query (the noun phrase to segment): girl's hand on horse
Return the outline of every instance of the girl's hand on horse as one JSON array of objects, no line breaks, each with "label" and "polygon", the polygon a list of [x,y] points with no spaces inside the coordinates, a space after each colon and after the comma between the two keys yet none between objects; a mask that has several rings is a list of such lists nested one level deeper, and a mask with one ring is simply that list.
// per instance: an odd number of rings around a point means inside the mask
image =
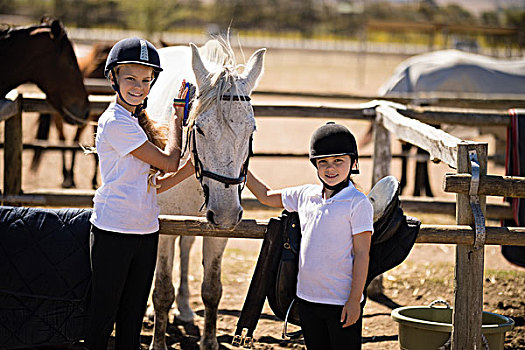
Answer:
[{"label": "girl's hand on horse", "polygon": [[359,318],[361,311],[361,309],[359,301],[348,300],[343,307],[341,317],[341,323],[343,323],[342,327],[344,328],[353,325]]},{"label": "girl's hand on horse", "polygon": [[174,101],[173,107],[174,107],[176,115],[178,118],[182,119],[184,116],[185,103],[186,97],[189,93],[189,87],[185,85],[187,84],[185,80],[183,80],[176,99]]}]

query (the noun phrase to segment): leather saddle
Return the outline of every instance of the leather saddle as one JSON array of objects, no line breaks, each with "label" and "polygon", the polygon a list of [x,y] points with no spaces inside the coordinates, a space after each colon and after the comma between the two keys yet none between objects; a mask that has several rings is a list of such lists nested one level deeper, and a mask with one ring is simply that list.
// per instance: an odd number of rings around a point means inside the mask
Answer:
[{"label": "leather saddle", "polygon": [[[302,331],[287,333],[287,322],[300,326],[300,320],[295,302],[299,252],[301,236],[300,221],[297,213],[284,210],[279,218],[270,219],[249,289],[238,322],[232,345],[251,349],[253,342],[253,334],[262,310],[266,298],[275,316],[284,321],[283,338],[287,337],[294,338],[300,336]],[[374,209],[374,232],[372,236],[369,269],[365,289],[374,278],[400,264],[408,255],[416,240],[420,225],[419,220],[405,216],[400,206],[399,193],[399,182],[394,176],[387,176],[379,181],[372,189],[368,195]]]}]

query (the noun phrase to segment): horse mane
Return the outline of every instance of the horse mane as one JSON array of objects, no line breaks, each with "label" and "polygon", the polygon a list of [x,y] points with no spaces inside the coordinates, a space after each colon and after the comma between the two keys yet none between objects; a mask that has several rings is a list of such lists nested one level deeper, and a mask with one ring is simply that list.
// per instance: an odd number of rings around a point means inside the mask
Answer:
[{"label": "horse mane", "polygon": [[8,51],[10,47],[14,42],[14,38],[18,35],[25,33],[29,33],[35,29],[44,28],[42,25],[22,26],[16,26],[14,27],[8,24],[1,24],[2,28],[0,30],[0,49],[3,51]]},{"label": "horse mane", "polygon": [[0,25],[1,26],[0,33],[0,40],[8,39],[14,34],[15,34],[35,29],[41,26],[16,26],[14,27],[8,24],[4,23]]},{"label": "horse mane", "polygon": [[49,17],[43,17],[40,23],[36,25],[22,26],[16,26],[14,27],[9,24],[4,23],[0,25],[0,40],[9,39],[14,35],[19,34],[26,32],[32,33],[34,30],[43,29],[50,29],[53,19]]}]

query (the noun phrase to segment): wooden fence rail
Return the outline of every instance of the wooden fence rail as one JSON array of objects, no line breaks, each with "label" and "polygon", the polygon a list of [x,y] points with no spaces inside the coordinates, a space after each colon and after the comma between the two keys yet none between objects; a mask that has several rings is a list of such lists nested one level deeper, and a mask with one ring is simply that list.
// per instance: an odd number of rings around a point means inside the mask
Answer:
[{"label": "wooden fence rail", "polygon": [[[79,143],[69,142],[37,140],[23,143],[23,150],[33,150],[56,151],[83,151],[83,147]],[[309,155],[308,153],[304,153],[266,152],[256,152],[251,156],[256,157],[283,158],[299,158],[308,159]],[[403,152],[398,154],[393,154],[391,158],[400,159],[409,159],[417,161],[429,161],[430,157],[426,154]],[[373,154],[359,154],[359,159],[373,159]],[[499,159],[498,154],[488,159]],[[0,149],[4,148],[4,143],[0,142]]]},{"label": "wooden fence rail", "polygon": [[[94,190],[64,189],[42,189],[35,191],[30,191],[17,195],[8,195],[0,196],[0,205],[25,206],[60,207],[91,207],[94,194]],[[440,214],[454,216],[456,211],[456,202],[451,200],[441,200],[433,198],[401,196],[401,205],[404,211],[413,213]],[[487,219],[501,220],[513,218],[512,209],[508,203],[490,203],[486,205],[486,215]],[[243,197],[242,202],[243,208],[247,210],[268,210],[273,209],[261,204],[255,199],[247,197]]]},{"label": "wooden fence rail", "polygon": [[[486,175],[479,178],[479,194],[482,195],[498,196],[520,198],[525,197],[525,177],[519,177],[490,175]],[[470,189],[470,185],[472,180],[472,175],[468,174],[445,174],[444,183],[444,188],[445,192],[451,192],[455,193],[468,194]]]},{"label": "wooden fence rail", "polygon": [[[200,236],[213,237],[242,238],[263,239],[268,221],[264,220],[243,219],[234,230],[220,230],[211,228],[205,218],[189,216],[165,215],[160,215],[160,233],[166,235]],[[470,226],[462,225],[428,225],[422,224],[416,242],[422,243],[465,244],[473,244],[475,235],[474,231]],[[491,244],[495,245],[508,244],[525,246],[525,240],[522,234],[525,234],[525,228],[519,227],[487,227],[487,237],[486,244]]]},{"label": "wooden fence rail", "polygon": [[[363,104],[351,103],[343,105],[339,103],[327,102],[322,104],[316,103],[276,103],[254,102],[254,109],[256,117],[274,117],[305,118],[329,118],[348,119],[375,120],[375,108],[380,105],[385,105],[402,109],[403,114],[426,123],[435,124],[452,124],[474,126],[510,126],[510,119],[506,110],[488,110],[460,108],[430,107],[406,106],[393,103],[389,101],[375,100]],[[44,95],[40,93],[25,93],[23,97],[23,112],[51,113],[56,111],[47,102]],[[115,97],[106,95],[89,95],[90,110],[95,113],[102,113]]]},{"label": "wooden fence rail", "polygon": [[[496,94],[462,93],[428,92],[406,93],[391,93],[387,96],[349,94],[343,93],[333,93],[290,91],[271,91],[259,89],[253,92],[253,96],[272,96],[321,100],[330,99],[345,100],[349,101],[354,100],[368,101],[384,99],[406,105],[414,104],[421,105],[443,106],[463,108],[470,108],[475,105],[477,109],[487,108],[492,109],[525,108],[525,95],[521,94]],[[84,81],[88,93],[94,95],[111,95],[115,93],[106,79],[100,79],[86,78]]]}]

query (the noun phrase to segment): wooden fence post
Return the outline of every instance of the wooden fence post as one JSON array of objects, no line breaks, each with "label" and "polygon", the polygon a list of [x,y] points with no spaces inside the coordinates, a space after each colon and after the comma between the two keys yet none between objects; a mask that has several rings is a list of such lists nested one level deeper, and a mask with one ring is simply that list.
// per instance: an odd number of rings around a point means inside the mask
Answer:
[{"label": "wooden fence post", "polygon": [[[382,114],[378,113],[376,108],[376,119],[374,123],[374,143],[373,166],[373,171],[372,186],[384,177],[390,175],[390,168],[392,157],[390,132],[382,125]],[[378,275],[369,285],[367,291],[368,296],[373,297],[383,294],[383,284],[382,275]]]},{"label": "wooden fence post", "polygon": [[392,157],[390,132],[382,125],[382,114],[378,112],[374,125],[374,142],[373,165],[373,171],[372,186],[382,178],[389,175],[391,170],[390,168]]},{"label": "wooden fence post", "polygon": [[[484,246],[476,250],[474,245],[458,245],[456,249],[455,280],[455,298],[453,314],[452,350],[482,350],[482,345],[481,331],[482,327],[483,291]],[[472,173],[469,157],[469,150],[476,150],[479,166],[479,176],[487,175],[487,143],[459,143],[457,157],[457,173]],[[475,226],[470,204],[470,198],[468,194],[457,194],[456,216],[457,224]],[[480,196],[480,203],[483,214],[486,206],[485,196]]]},{"label": "wooden fence post", "polygon": [[23,147],[22,138],[22,108],[23,96],[19,95],[13,102],[16,106],[17,110],[16,114],[5,121],[4,138],[5,142],[4,151],[4,195],[17,195],[21,194],[22,172],[22,151]]}]

